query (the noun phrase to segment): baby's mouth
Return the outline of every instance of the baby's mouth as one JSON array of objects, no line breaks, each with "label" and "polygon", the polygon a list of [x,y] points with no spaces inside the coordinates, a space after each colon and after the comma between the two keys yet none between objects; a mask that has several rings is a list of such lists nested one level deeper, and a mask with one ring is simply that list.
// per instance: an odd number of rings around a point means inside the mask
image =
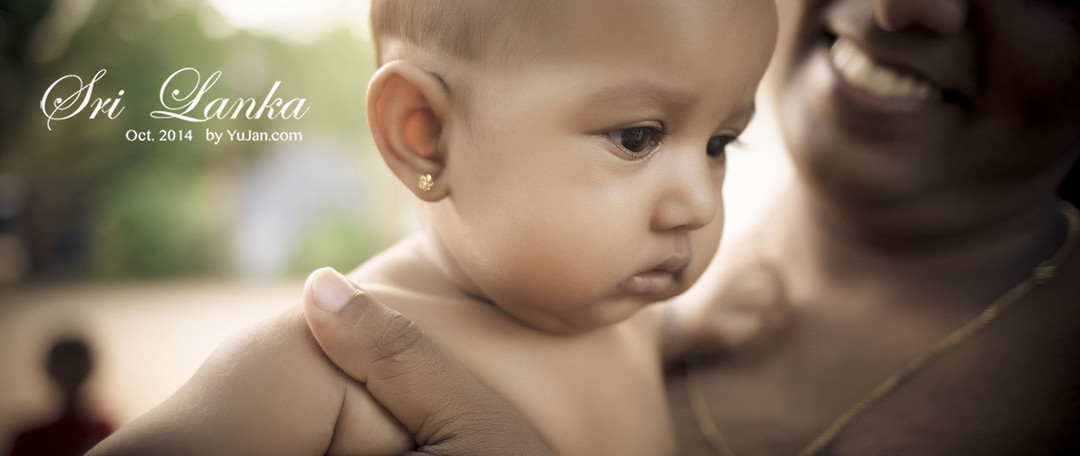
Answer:
[{"label": "baby's mouth", "polygon": [[623,281],[620,285],[621,290],[634,294],[651,295],[659,295],[668,292],[679,278],[691,259],[686,257],[673,257],[653,269],[638,273]]}]

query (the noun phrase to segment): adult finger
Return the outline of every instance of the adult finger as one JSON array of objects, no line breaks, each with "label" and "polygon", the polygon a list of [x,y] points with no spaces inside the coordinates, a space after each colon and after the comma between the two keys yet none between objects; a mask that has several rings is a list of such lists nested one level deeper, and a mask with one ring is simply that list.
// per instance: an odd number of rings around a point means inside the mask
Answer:
[{"label": "adult finger", "polygon": [[324,268],[314,272],[307,281],[303,295],[303,307],[309,326],[318,342],[330,359],[352,378],[365,383],[369,392],[414,434],[418,447],[417,454],[462,455],[546,455],[552,453],[540,438],[508,403],[473,377],[466,369],[440,349],[417,325],[400,313],[388,308],[331,268]]}]

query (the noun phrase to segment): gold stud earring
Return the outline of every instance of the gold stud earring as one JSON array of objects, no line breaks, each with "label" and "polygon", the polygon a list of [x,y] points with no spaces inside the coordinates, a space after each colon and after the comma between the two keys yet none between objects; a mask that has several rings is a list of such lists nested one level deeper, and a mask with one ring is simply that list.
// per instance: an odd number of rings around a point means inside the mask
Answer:
[{"label": "gold stud earring", "polygon": [[428,192],[432,190],[434,186],[434,183],[432,175],[426,173],[421,175],[417,184],[419,189],[425,192]]}]

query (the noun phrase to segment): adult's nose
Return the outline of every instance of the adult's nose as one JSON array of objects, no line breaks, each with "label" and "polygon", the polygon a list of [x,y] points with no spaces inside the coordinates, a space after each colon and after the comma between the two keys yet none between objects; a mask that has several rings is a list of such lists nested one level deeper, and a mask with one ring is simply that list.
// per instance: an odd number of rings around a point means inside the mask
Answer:
[{"label": "adult's nose", "polygon": [[969,8],[969,0],[873,0],[875,9],[875,18],[879,26],[888,31],[894,32],[913,27],[921,27],[943,36],[953,33],[963,28],[968,16]]}]

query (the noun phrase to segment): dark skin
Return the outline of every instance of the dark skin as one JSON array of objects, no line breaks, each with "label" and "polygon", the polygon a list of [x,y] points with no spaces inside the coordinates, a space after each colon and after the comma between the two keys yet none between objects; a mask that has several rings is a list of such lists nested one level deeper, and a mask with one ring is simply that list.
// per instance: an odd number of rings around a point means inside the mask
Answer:
[{"label": "dark skin", "polygon": [[317,303],[309,281],[302,298],[304,314],[313,333],[330,358],[348,375],[364,383],[374,398],[385,405],[415,436],[417,449],[409,455],[512,454],[543,456],[554,454],[511,405],[483,385],[455,360],[443,351],[415,324],[399,313],[390,309],[359,289],[345,302]]},{"label": "dark skin", "polygon": [[[783,3],[781,10],[782,33],[768,83],[775,98],[785,139],[804,186],[814,197],[814,209],[839,230],[872,243],[933,249],[933,240],[961,237],[1014,220],[1039,199],[1050,198],[1080,151],[1080,6],[1075,3],[1035,0],[985,1],[957,0],[923,0],[907,2],[891,0],[802,0]],[[827,53],[838,37],[854,43],[872,58],[874,62],[929,83],[944,92],[940,101],[907,103],[868,96],[839,82]]]},{"label": "dark skin", "polygon": [[[784,31],[772,76],[785,136],[800,178],[787,200],[746,244],[773,262],[787,287],[796,323],[788,334],[705,367],[705,391],[720,429],[736,454],[793,454],[809,443],[834,419],[908,361],[920,356],[1019,282],[1061,246],[1067,229],[1054,192],[1080,151],[1080,7],[1062,2],[1016,1],[839,1],[788,2],[781,9]],[[1080,264],[1073,255],[1053,279],[1013,305],[993,323],[911,377],[909,381],[862,414],[823,452],[827,454],[1008,454],[1070,451],[1080,422],[1080,358],[1075,348],[1080,340]],[[854,41],[877,62],[920,75],[944,90],[941,101],[902,104],[860,93],[829,69],[828,49],[839,37]],[[670,388],[687,452],[704,446],[686,406],[683,378],[674,378]]]},{"label": "dark skin", "polygon": [[[715,421],[736,454],[793,454],[813,440],[831,421],[906,362],[921,355],[1030,274],[1030,270],[1057,251],[1066,237],[1066,221],[1058,211],[1056,190],[1080,152],[1080,6],[1076,2],[1036,0],[793,0],[779,2],[782,32],[771,79],[783,130],[800,178],[782,204],[748,243],[747,249],[773,265],[795,312],[794,329],[774,340],[761,342],[706,367],[704,388]],[[827,454],[1038,454],[1076,451],[1080,414],[1080,263],[1075,252],[1053,278],[1010,306],[994,322],[936,360],[861,415],[823,451]],[[856,90],[831,71],[828,49],[839,36],[852,41],[876,62],[934,85],[943,96],[932,100],[897,102]],[[709,454],[687,409],[683,378],[673,377],[670,388],[684,454]],[[375,335],[342,331],[341,340],[325,347],[338,364],[357,364],[340,346],[369,347]],[[445,385],[438,373],[397,367],[417,379],[410,394]],[[477,417],[463,406],[434,408],[447,430],[458,426],[457,416]],[[504,432],[488,432],[483,445],[502,445],[514,439]],[[475,384],[452,376],[453,388],[474,392]],[[480,447],[460,448],[442,454],[470,454]],[[382,402],[392,411],[400,396]],[[327,328],[312,324],[317,336]]]},{"label": "dark skin", "polygon": [[[829,423],[907,362],[923,354],[944,337],[976,316],[1002,291],[977,290],[994,266],[967,273],[955,266],[977,260],[995,266],[1009,248],[997,254],[913,255],[895,263],[837,238],[835,234],[804,226],[798,239],[814,240],[818,251],[775,230],[749,242],[768,243],[787,254],[777,268],[787,285],[796,321],[790,331],[773,340],[753,345],[734,355],[699,366],[712,415],[735,454],[793,454],[815,439]],[[1076,350],[1080,311],[1076,297],[1080,295],[1080,263],[1075,256],[1059,270],[1059,276],[1010,306],[991,324],[913,375],[909,381],[859,416],[824,454],[880,454],[903,449],[902,454],[1007,454],[1053,452],[1067,448],[1080,420],[1076,391],[1080,391],[1080,353]],[[669,391],[685,454],[710,454],[688,408],[686,377],[669,377]],[[771,219],[777,226],[789,226],[799,208],[795,202],[781,215]],[[1062,226],[1053,224],[1045,239],[1063,240]],[[1006,283],[990,281],[1007,289],[1023,278]]]}]

